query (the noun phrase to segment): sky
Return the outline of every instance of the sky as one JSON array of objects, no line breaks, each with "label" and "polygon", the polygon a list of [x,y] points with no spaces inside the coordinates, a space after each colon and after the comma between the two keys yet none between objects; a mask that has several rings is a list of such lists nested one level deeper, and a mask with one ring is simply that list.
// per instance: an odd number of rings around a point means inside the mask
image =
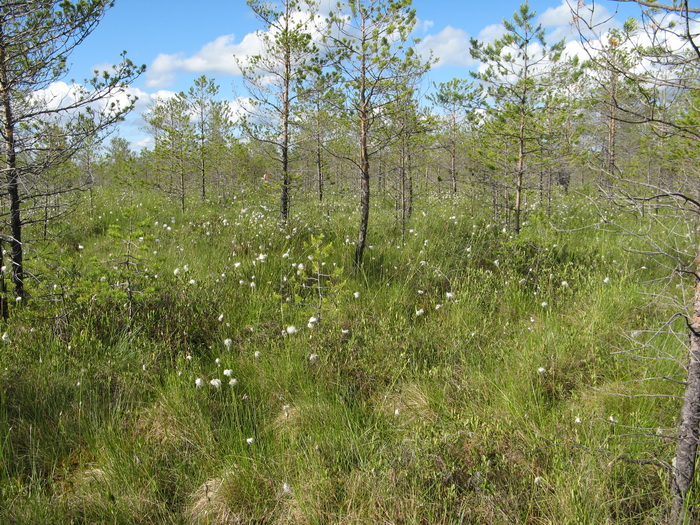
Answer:
[{"label": "sky", "polygon": [[[240,84],[240,75],[235,65],[234,54],[254,53],[256,48],[254,33],[263,27],[243,0],[117,0],[115,5],[85,42],[71,55],[71,68],[65,83],[79,82],[90,76],[91,72],[118,61],[123,50],[134,63],[147,65],[147,71],[132,85],[131,92],[139,98],[135,111],[118,130],[119,135],[130,141],[135,149],[149,146],[149,139],[140,116],[157,98],[181,91],[187,91],[197,77],[204,75],[215,80],[220,87],[221,98],[233,101],[246,95]],[[431,50],[437,59],[424,85],[467,77],[478,65],[469,55],[469,39],[473,37],[483,41],[493,40],[502,34],[502,19],[511,19],[521,0],[412,0],[418,19],[413,35],[422,39],[418,49],[425,53]],[[547,42],[553,43],[561,39],[574,40],[575,36],[571,26],[572,15],[567,0],[531,0],[530,6],[547,32]],[[610,24],[617,25],[638,12],[630,3],[601,0],[595,3],[598,19],[611,19]]]}]

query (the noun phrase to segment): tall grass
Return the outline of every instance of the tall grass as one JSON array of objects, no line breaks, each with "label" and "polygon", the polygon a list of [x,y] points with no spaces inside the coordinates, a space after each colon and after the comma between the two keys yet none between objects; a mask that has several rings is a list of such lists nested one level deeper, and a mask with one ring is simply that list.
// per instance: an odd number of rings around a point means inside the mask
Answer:
[{"label": "tall grass", "polygon": [[[640,397],[647,393],[677,396],[680,386],[652,380],[654,375],[626,352],[651,337],[670,355],[683,359],[683,341],[642,331],[659,326],[674,312],[641,294],[664,271],[630,250],[629,238],[579,225],[596,220],[576,197],[565,198],[550,218],[533,214],[517,239],[486,217],[473,216],[471,202],[418,201],[416,214],[403,231],[389,205],[374,206],[364,269],[357,271],[351,265],[357,215],[353,206],[337,197],[322,204],[299,202],[288,225],[280,225],[270,202],[250,196],[221,205],[201,204],[186,213],[148,193],[122,195],[106,188],[93,215],[79,215],[60,225],[61,242],[40,245],[29,263],[37,271],[30,302],[17,305],[5,329],[11,339],[0,353],[0,521],[7,523],[656,523],[667,503],[666,471],[638,460],[670,461],[678,403],[674,397]],[[656,356],[656,373],[678,374],[673,361]]]}]

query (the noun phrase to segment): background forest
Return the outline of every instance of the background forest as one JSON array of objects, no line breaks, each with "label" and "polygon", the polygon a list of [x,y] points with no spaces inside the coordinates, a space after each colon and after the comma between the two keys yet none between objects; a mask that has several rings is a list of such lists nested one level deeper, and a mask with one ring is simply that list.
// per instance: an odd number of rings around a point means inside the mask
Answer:
[{"label": "background forest", "polygon": [[154,147],[137,151],[112,131],[134,106],[133,98],[113,99],[145,70],[125,58],[58,107],[38,94],[66,73],[67,58],[109,12],[109,2],[0,1],[1,200],[0,519],[1,523],[689,523],[700,519],[695,468],[700,416],[700,300],[698,244],[699,10],[685,0],[663,5],[638,0],[639,17],[604,32],[589,6],[572,4],[572,21],[579,34],[577,55],[563,42],[548,42],[527,2],[506,21],[502,37],[464,49],[482,64],[471,77],[426,85],[431,62],[416,52],[411,33],[417,18],[409,0],[347,0],[326,16],[309,0],[247,1],[266,31],[260,55],[237,57],[249,98],[241,114],[223,102],[216,79],[202,76],[185,92],[157,101],[142,115]]}]

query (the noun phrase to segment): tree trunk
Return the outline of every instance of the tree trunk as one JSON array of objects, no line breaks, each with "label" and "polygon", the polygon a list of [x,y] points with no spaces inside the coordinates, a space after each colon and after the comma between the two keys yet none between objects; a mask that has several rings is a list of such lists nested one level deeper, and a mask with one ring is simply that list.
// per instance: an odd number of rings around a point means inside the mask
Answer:
[{"label": "tree trunk", "polygon": [[201,150],[200,151],[200,166],[199,166],[201,178],[201,199],[203,202],[206,198],[206,172],[204,154],[204,146],[203,141],[200,146]]},{"label": "tree trunk", "polygon": [[519,234],[521,229],[521,213],[523,184],[523,180],[525,165],[525,118],[523,114],[519,129],[518,152],[518,158],[516,170],[516,192],[514,212],[514,229],[516,234]]},{"label": "tree trunk", "polygon": [[456,158],[457,154],[455,141],[451,144],[450,159],[450,172],[452,187],[452,191],[455,196],[457,193],[457,187],[456,164]]},{"label": "tree trunk", "polygon": [[367,116],[363,108],[361,115],[360,130],[360,158],[361,178],[360,225],[358,240],[356,248],[354,262],[357,267],[362,266],[363,255],[365,247],[368,225],[370,201],[370,164],[368,156],[367,132]]},{"label": "tree trunk", "polygon": [[181,210],[184,215],[186,206],[186,201],[185,194],[186,192],[185,173],[184,167],[180,166],[179,182],[180,184],[180,198]]},{"label": "tree trunk", "polygon": [[[671,523],[680,525],[686,522],[686,497],[694,478],[697,455],[698,441],[700,434],[698,427],[700,420],[700,281],[696,276],[692,321],[690,325],[689,360],[686,387],[681,412],[681,418],[678,430],[678,440],[674,467],[671,474],[672,507],[671,512]],[[696,262],[696,275],[700,275],[700,246]]]},{"label": "tree trunk", "polygon": [[498,187],[498,183],[494,178],[492,181],[492,205],[493,215],[494,221],[497,221],[499,217],[499,204],[498,200],[499,194]]},{"label": "tree trunk", "polygon": [[16,145],[14,130],[15,126],[12,109],[7,74],[5,69],[6,59],[4,46],[0,43],[0,101],[2,105],[2,115],[4,142],[4,168],[6,172],[6,190],[8,194],[10,203],[10,246],[12,270],[12,280],[16,296],[24,298],[24,276],[21,207],[21,200],[19,194],[19,171],[17,167]]},{"label": "tree trunk", "polygon": [[289,153],[288,138],[288,101],[285,99],[285,112],[283,116],[282,147],[281,145],[282,161],[282,183],[280,199],[280,217],[282,221],[287,221],[289,212],[289,188],[290,184],[289,171],[289,161],[288,157]]},{"label": "tree trunk", "polygon": [[547,193],[547,215],[548,219],[551,218],[552,190],[552,171],[551,167],[548,167]]},{"label": "tree trunk", "polygon": [[283,171],[282,184],[280,198],[280,217],[282,221],[287,221],[289,210],[289,187],[290,183],[287,163],[287,149],[283,147]]},{"label": "tree trunk", "polygon": [[611,72],[610,84],[610,97],[608,101],[608,133],[607,142],[606,177],[604,185],[605,190],[609,191],[612,184],[612,178],[616,171],[616,123],[617,117],[616,106],[617,82],[616,73]]},{"label": "tree trunk", "polygon": [[369,111],[367,89],[367,56],[364,50],[361,56],[359,98],[359,119],[360,157],[360,190],[361,194],[360,207],[360,225],[354,260],[355,266],[359,268],[362,265],[368,227],[370,200],[370,165],[368,144],[369,128]]},{"label": "tree trunk", "polygon": [[316,169],[318,197],[319,202],[323,202],[323,187],[324,183],[323,179],[322,150],[322,141],[320,131],[320,122],[317,122],[316,145]]},{"label": "tree trunk", "polygon": [[9,302],[6,283],[5,278],[3,245],[5,245],[0,237],[0,314],[3,320],[7,320],[9,316],[8,306]]},{"label": "tree trunk", "polygon": [[514,211],[514,230],[516,234],[519,234],[521,230],[521,212],[522,200],[523,178],[523,173],[519,167],[516,176],[516,191]]},{"label": "tree trunk", "polygon": [[402,241],[404,240],[405,229],[407,218],[407,198],[406,183],[405,160],[405,147],[402,141],[400,157],[399,173],[400,175],[400,203],[399,210],[401,223]]},{"label": "tree trunk", "polygon": [[407,173],[408,177],[407,181],[408,185],[408,198],[407,215],[407,219],[411,219],[413,212],[413,200],[414,190],[413,185],[412,166],[410,148],[407,147]]},{"label": "tree trunk", "polygon": [[[280,217],[282,221],[287,222],[289,214],[289,188],[290,184],[289,167],[289,130],[290,108],[290,92],[291,64],[292,61],[290,43],[285,40],[284,47],[284,76],[283,83],[282,131],[282,142],[281,146],[282,166],[282,185],[280,199]],[[290,7],[289,2],[285,2],[285,30],[289,31]]]},{"label": "tree trunk", "polygon": [[369,215],[370,189],[369,163],[366,158],[362,162],[361,183],[360,226],[354,261],[356,266],[361,266],[366,242]]}]

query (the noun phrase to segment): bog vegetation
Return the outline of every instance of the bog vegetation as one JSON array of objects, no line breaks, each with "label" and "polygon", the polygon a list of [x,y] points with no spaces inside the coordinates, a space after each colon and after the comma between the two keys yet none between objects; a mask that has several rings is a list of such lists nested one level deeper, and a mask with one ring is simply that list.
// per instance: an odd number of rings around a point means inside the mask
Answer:
[{"label": "bog vegetation", "polygon": [[[0,2],[0,95],[3,111],[3,201],[0,369],[0,523],[432,523],[686,523],[699,519],[695,472],[700,395],[700,290],[697,286],[697,81],[696,12],[681,1],[646,13],[650,16],[601,33],[583,4],[573,13],[588,60],[569,59],[563,43],[549,44],[526,3],[505,24],[506,35],[492,43],[472,42],[472,54],[485,66],[473,77],[435,85],[421,102],[421,81],[430,64],[415,53],[409,35],[416,18],[409,1],[350,1],[339,13],[317,18],[311,2],[248,3],[267,30],[258,57],[238,57],[251,94],[247,114],[235,122],[213,79],[199,77],[189,91],[158,102],[144,116],[155,147],[134,153],[125,139],[98,140],[133,104],[94,109],[143,71],[129,62],[98,80],[71,107],[56,108],[32,93],[66,67],[60,39],[80,29],[77,46],[108,9],[107,2]],[[41,18],[47,31],[24,41]]]},{"label": "bog vegetation", "polygon": [[[661,298],[644,295],[659,288],[653,281],[666,275],[622,235],[602,230],[557,231],[550,220],[571,230],[597,220],[581,197],[561,197],[549,216],[533,209],[520,236],[505,232],[475,203],[421,191],[409,229],[402,233],[392,202],[378,203],[372,210],[375,221],[363,271],[353,271],[352,241],[357,209],[340,194],[320,205],[310,196],[281,228],[271,187],[262,187],[223,204],[199,204],[188,214],[150,192],[101,189],[93,204],[60,225],[61,242],[47,243],[32,258],[40,278],[31,301],[14,306],[1,356],[3,522],[229,523],[482,522],[543,522],[560,523],[657,521],[668,498],[665,469],[628,460],[671,461],[679,402],[673,398],[636,395],[678,396],[681,387],[651,378],[678,375],[685,343],[668,334],[649,333],[673,313]],[[667,354],[650,369],[625,353],[652,341]]]}]

